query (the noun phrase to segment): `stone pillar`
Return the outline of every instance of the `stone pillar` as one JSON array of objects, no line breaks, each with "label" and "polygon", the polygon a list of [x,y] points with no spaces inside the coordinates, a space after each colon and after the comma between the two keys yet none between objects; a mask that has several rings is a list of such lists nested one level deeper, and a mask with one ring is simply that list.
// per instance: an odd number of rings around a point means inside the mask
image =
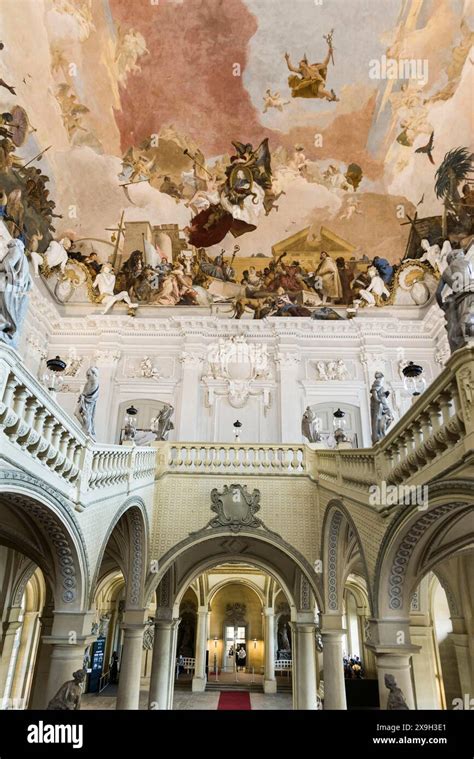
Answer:
[{"label": "stone pillar", "polygon": [[301,417],[295,412],[295,408],[298,408],[298,396],[295,397],[295,391],[298,386],[298,375],[300,356],[292,351],[285,350],[282,346],[277,356],[276,360],[279,367],[280,391],[280,418],[281,422],[280,433],[282,443],[295,443],[301,440],[302,436],[301,429]]},{"label": "stone pillar", "polygon": [[194,676],[192,682],[192,692],[204,692],[207,680],[205,667],[206,663],[206,656],[208,633],[208,605],[198,607],[195,653],[195,667]]},{"label": "stone pillar", "polygon": [[175,670],[177,631],[180,619],[158,619],[155,623],[155,629],[152,664],[149,693],[149,709],[156,710],[172,710],[173,688]]},{"label": "stone pillar", "polygon": [[117,368],[121,355],[121,351],[117,348],[116,350],[104,349],[100,349],[96,350],[90,365],[97,365],[99,372],[99,401],[96,408],[95,420],[96,438],[98,443],[114,443],[119,442],[115,439],[118,421],[117,423],[118,406],[113,407],[114,399],[114,394],[111,390],[114,386],[114,382]]},{"label": "stone pillar", "polygon": [[264,693],[269,694],[276,693],[277,689],[275,674],[275,636],[274,609],[271,607],[264,607],[264,641],[265,651],[264,668]]},{"label": "stone pillar", "polygon": [[200,437],[198,427],[199,413],[198,415],[201,371],[203,361],[202,357],[198,355],[198,347],[187,346],[181,355],[182,372],[181,381],[181,389],[177,435],[177,439],[186,442],[196,442]]},{"label": "stone pillar", "polygon": [[141,669],[143,646],[144,620],[144,610],[133,611],[129,610],[124,613],[122,626],[123,634],[123,640],[120,664],[120,670],[116,706],[117,710],[139,710]]},{"label": "stone pillar", "polygon": [[412,658],[413,680],[415,689],[417,709],[423,709],[439,710],[443,708],[441,697],[440,684],[438,680],[437,671],[434,628],[430,623],[429,615],[421,612],[411,612],[410,637],[413,644],[420,646],[420,655]]},{"label": "stone pillar", "polygon": [[311,615],[307,615],[309,620],[300,620],[292,623],[293,663],[293,708],[297,710],[317,710],[317,694],[315,648],[315,625]]},{"label": "stone pillar", "polygon": [[360,656],[365,673],[365,677],[376,677],[376,671],[375,658],[372,650],[367,647],[367,612],[365,607],[361,607],[357,606],[357,611],[359,631],[360,649]]},{"label": "stone pillar", "polygon": [[37,635],[38,637],[38,643],[34,666],[34,670],[32,674],[30,694],[27,708],[37,710],[45,708],[44,687],[48,677],[50,665],[51,650],[51,646],[46,643],[52,631],[53,621],[53,611],[49,605],[44,607],[43,611],[39,619]]},{"label": "stone pillar", "polygon": [[323,644],[324,699],[324,709],[337,710],[347,710],[343,662],[343,639],[345,631],[342,627],[342,618],[338,615],[321,615],[321,632]]},{"label": "stone pillar", "polygon": [[45,708],[50,701],[64,683],[73,679],[73,672],[83,669],[85,649],[90,642],[88,638],[77,639],[77,643],[71,643],[68,638],[59,639],[51,637],[52,638],[42,638],[44,643],[51,645],[51,651],[49,663],[49,672],[45,692],[43,708]]},{"label": "stone pillar", "polygon": [[389,691],[385,684],[385,674],[393,675],[398,687],[402,692],[407,704],[411,710],[416,709],[412,678],[411,659],[412,654],[418,651],[419,647],[413,647],[413,650],[404,650],[400,647],[396,649],[383,648],[375,649],[378,682],[379,688],[380,710],[386,710]]},{"label": "stone pillar", "polygon": [[[474,665],[471,659],[469,644],[469,636],[465,633],[458,633],[454,632],[448,634],[448,638],[452,641],[456,657],[461,692],[460,697],[464,698],[465,694],[474,694],[474,683],[471,675]],[[452,708],[448,703],[447,708]]]},{"label": "stone pillar", "polygon": [[49,659],[49,668],[47,678],[41,682],[39,676],[37,685],[42,693],[32,708],[45,708],[51,699],[65,682],[72,680],[72,676],[74,671],[83,669],[85,649],[96,639],[90,634],[93,616],[93,612],[55,612],[51,635],[42,637],[42,644],[51,648]]},{"label": "stone pillar", "polygon": [[39,611],[26,611],[24,614],[21,634],[20,645],[14,677],[11,692],[11,698],[19,701],[24,699],[22,708],[26,708],[26,700],[30,678],[31,669],[33,664],[37,640],[36,639],[38,625]]},{"label": "stone pillar", "polygon": [[11,607],[9,611],[7,624],[3,639],[3,644],[0,662],[0,708],[7,708],[3,704],[3,698],[8,699],[10,694],[11,682],[7,692],[5,691],[7,682],[17,632],[22,623],[21,618],[21,607]]}]

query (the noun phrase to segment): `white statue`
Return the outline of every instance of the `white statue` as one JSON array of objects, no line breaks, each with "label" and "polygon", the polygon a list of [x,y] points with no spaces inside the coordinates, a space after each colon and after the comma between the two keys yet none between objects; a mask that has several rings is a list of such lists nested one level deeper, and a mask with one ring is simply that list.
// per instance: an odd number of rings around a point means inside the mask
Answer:
[{"label": "white statue", "polygon": [[7,245],[7,251],[0,263],[0,340],[12,347],[17,347],[20,331],[26,312],[28,301],[28,293],[32,287],[27,258],[24,251],[24,243],[17,238],[9,241]]},{"label": "white statue", "polygon": [[302,435],[311,443],[320,442],[321,438],[319,430],[320,424],[320,420],[310,406],[308,406],[305,411],[302,418],[301,427]]},{"label": "white statue", "polygon": [[332,380],[337,379],[337,365],[335,361],[328,361],[326,367],[327,376],[329,380]]},{"label": "white statue", "polygon": [[[474,267],[461,248],[450,252],[447,257],[447,266],[443,272],[436,293],[436,300],[445,315],[447,333],[451,352],[473,341],[474,337]],[[443,300],[443,291],[446,286],[450,288],[452,292]]]},{"label": "white statue", "polygon": [[316,362],[316,369],[318,373],[318,379],[323,380],[328,380],[327,372],[325,363],[323,361],[320,361]]},{"label": "white statue", "polygon": [[438,259],[437,264],[437,268],[441,276],[448,265],[447,256],[452,252],[452,248],[451,244],[449,240],[445,240],[441,249],[439,261]]},{"label": "white statue", "polygon": [[39,242],[43,239],[43,235],[38,233],[34,233],[30,239],[28,246],[28,252],[30,256],[32,263],[35,277],[39,277],[39,268],[43,263],[44,260],[42,255],[38,251]]},{"label": "white statue", "polygon": [[387,299],[390,295],[390,293],[379,273],[375,266],[370,266],[367,271],[367,272],[371,279],[370,283],[367,288],[360,291],[360,296],[364,299],[370,308],[376,305],[380,305],[383,296]]},{"label": "white statue", "polygon": [[445,240],[441,249],[438,244],[431,245],[428,239],[424,238],[421,241],[420,245],[423,252],[421,258],[415,260],[421,263],[428,262],[434,271],[442,274],[447,265],[447,256],[453,250],[449,239]]},{"label": "white statue", "polygon": [[377,371],[370,392],[371,425],[372,427],[372,443],[375,444],[384,437],[388,428],[393,421],[393,415],[387,401],[389,391],[384,389],[384,377],[383,373]]},{"label": "white statue", "polygon": [[160,376],[157,368],[153,366],[153,362],[149,356],[145,356],[143,360],[140,363],[140,375],[145,378],[154,378]]},{"label": "white statue", "polygon": [[95,425],[94,425],[96,406],[99,393],[98,371],[97,367],[90,367],[86,373],[86,382],[82,391],[79,397],[75,415],[78,418],[85,433],[95,439]]},{"label": "white statue", "polygon": [[105,314],[112,308],[115,303],[123,301],[132,309],[138,308],[138,304],[132,302],[126,290],[124,290],[116,294],[114,292],[116,277],[111,264],[106,263],[102,265],[100,273],[96,277],[93,284],[94,287],[98,288],[101,297],[101,301],[105,307],[102,313]]},{"label": "white statue", "polygon": [[155,433],[157,441],[166,441],[168,437],[169,432],[175,428],[171,421],[171,417],[174,411],[174,407],[166,402],[151,424],[151,430]]},{"label": "white statue", "polygon": [[335,372],[337,379],[342,381],[350,378],[350,374],[343,360],[339,358],[336,363]]},{"label": "white statue", "polygon": [[59,241],[52,240],[49,244],[44,254],[44,260],[50,270],[54,268],[54,267],[59,266],[62,274],[68,261],[68,256],[67,252],[71,247],[72,244],[69,238],[65,237]]}]

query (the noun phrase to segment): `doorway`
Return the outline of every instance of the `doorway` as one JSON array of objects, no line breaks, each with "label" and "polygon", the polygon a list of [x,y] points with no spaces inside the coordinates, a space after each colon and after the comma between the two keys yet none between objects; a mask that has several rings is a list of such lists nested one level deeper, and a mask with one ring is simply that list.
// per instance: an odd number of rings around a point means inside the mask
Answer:
[{"label": "doorway", "polygon": [[[238,668],[245,667],[247,655],[246,647],[246,625],[235,625],[224,624],[224,646],[222,668],[224,672],[232,672]],[[245,657],[241,652],[245,651]]]}]

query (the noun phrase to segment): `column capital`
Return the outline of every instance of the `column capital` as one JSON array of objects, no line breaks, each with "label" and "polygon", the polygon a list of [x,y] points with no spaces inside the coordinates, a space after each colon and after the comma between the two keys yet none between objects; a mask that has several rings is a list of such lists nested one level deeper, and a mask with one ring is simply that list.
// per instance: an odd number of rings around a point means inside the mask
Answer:
[{"label": "column capital", "polygon": [[341,614],[328,614],[320,613],[319,617],[321,632],[328,633],[332,631],[337,632],[345,632],[343,624],[343,619]]},{"label": "column capital", "polygon": [[[41,639],[44,644],[48,645],[52,645],[58,648],[62,647],[66,650],[70,649],[74,649],[77,647],[85,648],[92,643],[97,640],[97,635],[88,634],[90,635],[76,636],[73,643],[69,635],[64,637],[57,635],[44,635]],[[72,634],[75,631],[71,631]]]},{"label": "column capital", "polygon": [[380,645],[369,642],[366,642],[366,647],[373,651],[377,658],[378,659],[386,657],[387,663],[392,661],[394,666],[397,666],[396,659],[399,659],[399,666],[405,666],[401,663],[408,661],[412,655],[419,653],[421,646],[412,644],[396,646],[392,646]]},{"label": "column capital", "polygon": [[274,616],[275,612],[274,607],[264,606],[263,609],[263,614],[266,616]]},{"label": "column capital", "polygon": [[20,619],[22,616],[22,610],[21,606],[12,606],[9,610],[7,620],[9,626],[18,622],[18,626],[22,625]]},{"label": "column capital", "polygon": [[144,628],[146,621],[147,609],[126,609],[123,616],[121,627],[123,629],[129,628],[131,629],[135,628],[140,627]]},{"label": "column capital", "polygon": [[172,630],[178,627],[181,621],[181,618],[173,618],[169,619],[155,619],[155,629],[162,630]]}]

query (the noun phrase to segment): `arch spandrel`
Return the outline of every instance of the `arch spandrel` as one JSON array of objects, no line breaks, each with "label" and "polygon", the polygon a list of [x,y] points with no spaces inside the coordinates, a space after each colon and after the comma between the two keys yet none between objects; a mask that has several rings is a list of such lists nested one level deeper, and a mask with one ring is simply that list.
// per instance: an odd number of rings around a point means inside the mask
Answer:
[{"label": "arch spandrel", "polygon": [[375,599],[377,615],[390,617],[407,616],[409,612],[411,596],[424,575],[450,556],[474,544],[474,498],[472,494],[472,483],[464,480],[442,481],[429,486],[429,506],[425,509],[410,508],[402,511],[392,523],[381,545],[378,558],[375,588]]},{"label": "arch spandrel", "polygon": [[150,574],[147,580],[146,598],[150,598],[156,588],[160,586],[165,576],[170,596],[168,604],[174,603],[179,596],[200,573],[220,563],[245,562],[259,567],[275,579],[298,610],[312,612],[314,607],[313,596],[319,607],[321,600],[317,575],[307,561],[290,546],[276,536],[251,528],[241,531],[236,535],[223,527],[203,534],[192,536],[178,544],[160,560],[160,570],[156,575]]}]

